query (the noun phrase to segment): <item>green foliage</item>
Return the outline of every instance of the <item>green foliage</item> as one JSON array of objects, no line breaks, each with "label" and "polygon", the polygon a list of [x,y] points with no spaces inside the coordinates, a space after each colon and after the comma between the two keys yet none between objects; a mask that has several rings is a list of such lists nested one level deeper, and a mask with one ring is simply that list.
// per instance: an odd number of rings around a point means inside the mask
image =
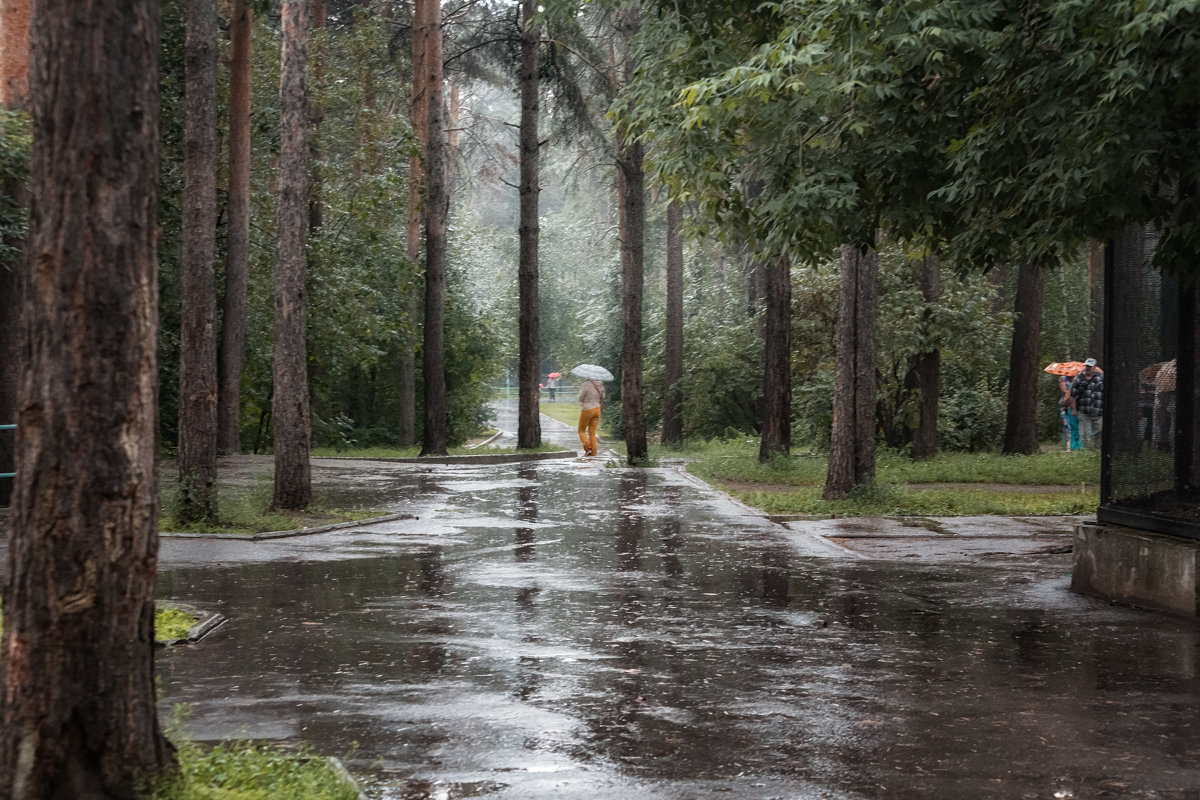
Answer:
[{"label": "green foliage", "polygon": [[4,187],[0,194],[0,269],[11,270],[20,251],[18,243],[24,239],[27,223],[27,209],[15,199],[11,192],[15,188],[25,184],[28,178],[31,138],[30,118],[25,112],[0,109],[0,187]]},{"label": "green foliage", "polygon": [[153,787],[148,796],[150,800],[357,800],[358,794],[353,782],[334,762],[319,756],[305,746],[291,753],[275,746],[233,740],[206,751],[194,743],[184,742],[178,749],[180,774]]},{"label": "green foliage", "polygon": [[160,641],[166,641],[182,639],[186,638],[191,628],[198,622],[198,618],[193,614],[181,608],[169,605],[160,604],[156,609],[155,620],[155,638]]}]

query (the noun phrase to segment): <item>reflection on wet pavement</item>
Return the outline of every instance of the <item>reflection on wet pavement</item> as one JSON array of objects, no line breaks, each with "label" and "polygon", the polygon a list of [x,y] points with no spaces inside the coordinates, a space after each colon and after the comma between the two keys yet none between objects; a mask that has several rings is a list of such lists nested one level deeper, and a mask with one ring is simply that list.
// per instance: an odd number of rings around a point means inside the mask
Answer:
[{"label": "reflection on wet pavement", "polygon": [[416,507],[421,518],[270,543],[164,541],[159,595],[221,612],[231,620],[200,644],[160,654],[164,715],[180,702],[193,706],[185,726],[199,739],[239,736],[305,742],[344,760],[378,798],[999,798],[1200,797],[1200,681],[1197,676],[1197,629],[1186,622],[1112,607],[1068,593],[1069,555],[989,560],[830,556],[830,545],[811,546],[802,526],[770,524],[672,470],[606,469],[594,463],[542,462],[534,464],[438,468],[397,464],[364,485],[391,495],[392,511]]}]

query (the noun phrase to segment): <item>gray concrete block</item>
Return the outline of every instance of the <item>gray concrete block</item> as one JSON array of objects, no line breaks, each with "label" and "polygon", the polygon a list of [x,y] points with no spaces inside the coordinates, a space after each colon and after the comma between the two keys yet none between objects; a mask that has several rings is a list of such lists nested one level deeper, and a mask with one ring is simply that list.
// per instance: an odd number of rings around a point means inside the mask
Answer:
[{"label": "gray concrete block", "polygon": [[1200,559],[1200,541],[1153,533],[1116,525],[1085,522],[1076,525],[1074,531],[1074,564],[1071,583],[1071,591],[1102,597],[1115,602],[1161,611],[1193,619],[1200,617],[1197,576]]}]

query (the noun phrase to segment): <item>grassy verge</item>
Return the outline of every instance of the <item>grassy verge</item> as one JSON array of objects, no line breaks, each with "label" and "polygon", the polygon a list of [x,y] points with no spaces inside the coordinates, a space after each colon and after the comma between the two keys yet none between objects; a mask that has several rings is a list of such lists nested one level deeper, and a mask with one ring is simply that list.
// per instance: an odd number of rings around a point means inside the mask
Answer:
[{"label": "grassy verge", "polygon": [[757,440],[698,444],[680,450],[655,449],[652,454],[657,457],[672,456],[687,459],[689,471],[746,503],[768,513],[843,516],[882,515],[1064,515],[1090,513],[1098,506],[1099,454],[1095,452],[1046,452],[1030,456],[951,453],[917,463],[889,451],[878,454],[876,485],[862,488],[843,501],[821,500],[827,464],[825,456],[797,455],[759,464]]},{"label": "grassy verge", "polygon": [[228,533],[245,535],[308,528],[372,518],[381,515],[379,511],[355,509],[324,509],[312,507],[296,512],[271,509],[271,487],[254,487],[222,486],[219,492],[219,521],[204,521],[184,523],[177,516],[173,499],[168,495],[164,502],[159,524],[160,531],[198,533]]},{"label": "grassy verge", "polygon": [[306,750],[291,752],[275,747],[232,740],[207,750],[192,743],[179,745],[180,772],[176,777],[160,783],[148,795],[149,800],[357,800],[357,790],[349,776],[331,760],[317,756]]}]

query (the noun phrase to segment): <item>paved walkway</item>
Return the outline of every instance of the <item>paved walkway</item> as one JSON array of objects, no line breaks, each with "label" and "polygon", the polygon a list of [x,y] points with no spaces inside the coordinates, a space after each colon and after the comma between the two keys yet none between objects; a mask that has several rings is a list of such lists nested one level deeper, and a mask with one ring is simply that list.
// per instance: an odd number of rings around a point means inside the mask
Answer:
[{"label": "paved walkway", "polygon": [[164,716],[179,702],[192,706],[184,727],[201,739],[241,736],[309,744],[343,759],[377,799],[469,798],[947,798],[1200,798],[1200,633],[1194,625],[1073,595],[1069,591],[1068,523],[1061,520],[956,519],[901,522],[865,520],[775,524],[673,468],[630,470],[596,460],[463,466],[315,461],[321,491],[416,517],[304,537],[259,543],[170,539],[163,542],[160,595],[228,615],[229,621],[198,644],[164,650],[159,661]]}]

